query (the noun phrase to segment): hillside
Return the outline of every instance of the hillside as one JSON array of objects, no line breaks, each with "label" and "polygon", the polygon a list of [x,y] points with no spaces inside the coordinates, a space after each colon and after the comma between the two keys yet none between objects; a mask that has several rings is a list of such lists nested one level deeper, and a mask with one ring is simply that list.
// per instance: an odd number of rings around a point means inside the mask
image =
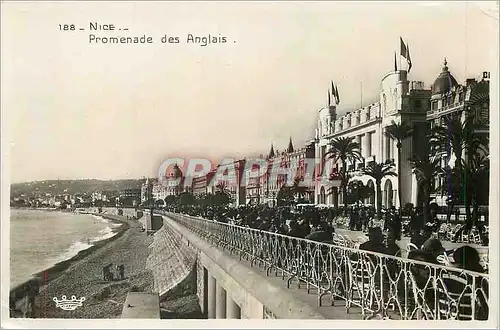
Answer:
[{"label": "hillside", "polygon": [[122,191],[126,189],[140,188],[143,179],[104,180],[90,179],[88,180],[51,180],[19,183],[11,184],[11,196],[18,196],[22,194],[30,195],[35,192],[44,194],[49,192],[51,195],[65,193],[69,194],[84,193],[91,193],[98,190],[115,191]]}]

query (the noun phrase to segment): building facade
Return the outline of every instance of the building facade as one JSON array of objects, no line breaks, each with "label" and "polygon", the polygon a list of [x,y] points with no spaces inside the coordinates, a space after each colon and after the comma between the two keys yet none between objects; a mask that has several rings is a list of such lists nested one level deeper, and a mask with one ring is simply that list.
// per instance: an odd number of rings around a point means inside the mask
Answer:
[{"label": "building facade", "polygon": [[[231,198],[233,206],[245,205],[246,199],[246,185],[241,183],[244,178],[243,174],[245,169],[246,159],[235,160],[232,164],[218,165],[216,168],[208,186],[209,191],[208,192],[213,194],[219,191],[228,193]],[[218,176],[223,174],[223,180]]]},{"label": "building facade", "polygon": [[290,180],[296,179],[307,185],[303,198],[313,203],[314,183],[313,178],[308,176],[313,176],[313,172],[309,173],[306,168],[307,163],[306,159],[315,159],[315,150],[314,141],[309,142],[302,148],[295,150],[291,138],[289,144],[286,150],[282,152],[274,151],[274,146],[271,144],[271,150],[266,158],[267,162],[267,171],[262,175],[258,177],[254,177],[249,174],[250,171],[258,171],[258,164],[251,169],[247,169],[246,175],[249,179],[247,184],[246,199],[246,204],[266,204],[269,206],[276,206],[278,194],[281,188],[289,183],[289,179],[287,174],[272,175],[273,169],[276,165],[284,169],[289,173],[293,173],[294,177]]},{"label": "building facade", "polygon": [[[407,80],[408,71],[402,70],[388,72],[381,80],[381,88],[378,101],[358,109],[354,109],[341,116],[337,116],[337,104],[331,104],[319,110],[315,142],[318,173],[322,173],[325,169],[325,156],[331,149],[330,144],[333,139],[344,137],[353,137],[360,146],[359,150],[362,157],[361,161],[347,162],[347,171],[351,176],[353,180],[359,180],[371,188],[375,188],[375,179],[363,174],[362,170],[372,162],[381,163],[388,161],[394,161],[396,170],[401,161],[401,171],[400,176],[402,187],[398,186],[398,177],[387,177],[383,179],[381,185],[383,207],[399,206],[398,191],[401,188],[403,205],[409,202],[416,203],[417,196],[416,185],[416,180],[412,172],[409,157],[418,151],[419,145],[426,142],[425,137],[417,133],[402,142],[402,159],[397,159],[397,142],[386,136],[386,128],[394,122],[399,124],[403,122],[412,127],[415,132],[421,131],[426,121],[426,115],[429,105],[430,90],[425,88],[422,82]],[[337,187],[330,189],[317,179],[315,187],[315,204],[343,204],[342,195]],[[341,168],[340,161],[332,165],[338,172]],[[365,203],[373,202],[377,198],[376,194],[372,200],[365,199]]]},{"label": "building facade", "polygon": [[167,170],[164,176],[161,180],[150,180],[148,177],[145,181],[141,186],[140,193],[140,199],[141,203],[147,203],[151,199],[155,202],[160,200],[164,201],[166,197],[172,195],[176,196],[185,191],[184,182],[185,178],[181,170],[177,164],[174,164],[172,168]]},{"label": "building facade", "polygon": [[[489,135],[489,73],[484,71],[481,78],[467,79],[465,83],[460,85],[449,70],[446,59],[445,59],[442,71],[432,85],[430,101],[431,107],[426,116],[428,122],[431,129],[438,126],[446,126],[451,120],[455,119],[463,124],[470,115],[474,116],[474,121],[477,126],[475,134]],[[446,205],[448,197],[446,189],[442,189],[441,193],[435,192],[430,196],[440,205]],[[452,166],[456,158],[451,149],[451,142],[450,144],[450,153],[449,157],[442,157],[441,163],[441,167]],[[443,177],[436,177],[433,188],[445,187],[445,183]],[[465,151],[461,156],[462,160],[466,158]]]},{"label": "building facade", "polygon": [[[467,79],[465,85],[460,85],[449,71],[445,60],[444,67],[430,88],[426,88],[422,82],[408,80],[408,72],[404,70],[389,72],[382,78],[379,101],[361,108],[349,111],[343,116],[337,116],[337,104],[331,104],[319,110],[315,141],[316,149],[316,161],[320,174],[325,168],[325,154],[331,149],[330,144],[332,140],[342,137],[353,137],[358,144],[362,159],[354,164],[348,160],[347,167],[352,180],[359,180],[370,187],[375,188],[375,182],[373,178],[363,174],[362,170],[372,162],[381,163],[391,161],[395,163],[394,172],[398,171],[398,161],[402,165],[397,177],[387,177],[382,180],[381,186],[383,207],[399,207],[398,190],[401,189],[403,207],[407,202],[417,206],[419,192],[417,182],[411,166],[410,158],[417,154],[427,158],[427,147],[429,143],[426,133],[435,126],[443,126],[449,116],[459,116],[464,121],[468,113],[475,112],[476,118],[483,123],[481,133],[489,134],[489,84],[488,80]],[[342,195],[337,187],[329,190],[317,179],[315,189],[315,204],[343,204]],[[412,136],[402,141],[401,159],[398,159],[397,142],[386,135],[386,129],[392,122],[403,123],[413,128]],[[435,201],[442,205],[446,204],[446,197],[435,195]],[[377,197],[375,190],[375,196],[366,199],[365,203],[374,204]],[[342,168],[339,162],[331,165],[337,171]],[[442,183],[442,179],[436,178],[436,186]],[[443,158],[443,168],[449,160]],[[398,177],[401,181],[401,187],[398,186]]]}]

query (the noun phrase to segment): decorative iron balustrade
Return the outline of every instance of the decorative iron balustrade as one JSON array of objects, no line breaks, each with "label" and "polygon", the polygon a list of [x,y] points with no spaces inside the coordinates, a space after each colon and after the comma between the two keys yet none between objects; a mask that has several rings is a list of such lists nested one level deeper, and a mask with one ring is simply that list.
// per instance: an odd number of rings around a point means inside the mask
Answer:
[{"label": "decorative iron balustrade", "polygon": [[334,235],[334,244],[321,243],[260,230],[223,223],[181,214],[165,213],[172,219],[219,248],[250,262],[251,266],[258,266],[264,268],[267,276],[279,276],[286,281],[288,289],[294,281],[300,289],[304,285],[308,293],[316,293],[319,306],[323,306],[326,299],[331,307],[344,301],[347,314],[355,307],[360,309],[363,319],[381,318],[410,320],[414,319],[437,320],[488,320],[488,298],[489,276],[485,274],[367,251],[359,250],[354,242],[341,235]]}]

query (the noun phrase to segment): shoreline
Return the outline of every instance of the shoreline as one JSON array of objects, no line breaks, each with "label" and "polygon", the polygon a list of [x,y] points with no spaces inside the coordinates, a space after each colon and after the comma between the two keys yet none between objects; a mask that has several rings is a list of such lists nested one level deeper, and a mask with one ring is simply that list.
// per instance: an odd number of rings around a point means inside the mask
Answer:
[{"label": "shoreline", "polygon": [[129,224],[124,216],[113,215],[93,213],[88,213],[88,215],[100,216],[104,219],[109,220],[111,223],[120,224],[120,227],[110,227],[112,232],[114,235],[105,239],[94,242],[91,246],[86,249],[78,251],[78,253],[71,258],[61,261],[46,269],[33,274],[29,279],[21,283],[10,289],[9,297],[17,302],[24,297],[23,292],[28,283],[36,280],[39,284],[39,296],[45,286],[68,271],[89,256],[93,254],[113,241],[123,236],[126,231],[130,229],[130,225]]}]

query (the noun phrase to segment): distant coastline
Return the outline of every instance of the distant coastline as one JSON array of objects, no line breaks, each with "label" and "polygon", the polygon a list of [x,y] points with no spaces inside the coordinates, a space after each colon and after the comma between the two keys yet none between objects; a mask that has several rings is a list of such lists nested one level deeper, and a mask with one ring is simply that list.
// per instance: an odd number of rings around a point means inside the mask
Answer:
[{"label": "distant coastline", "polygon": [[28,206],[24,207],[20,206],[10,206],[10,210],[20,210],[47,211],[56,211],[67,212],[71,212],[74,210],[70,209],[63,209],[56,207],[34,207]]}]

